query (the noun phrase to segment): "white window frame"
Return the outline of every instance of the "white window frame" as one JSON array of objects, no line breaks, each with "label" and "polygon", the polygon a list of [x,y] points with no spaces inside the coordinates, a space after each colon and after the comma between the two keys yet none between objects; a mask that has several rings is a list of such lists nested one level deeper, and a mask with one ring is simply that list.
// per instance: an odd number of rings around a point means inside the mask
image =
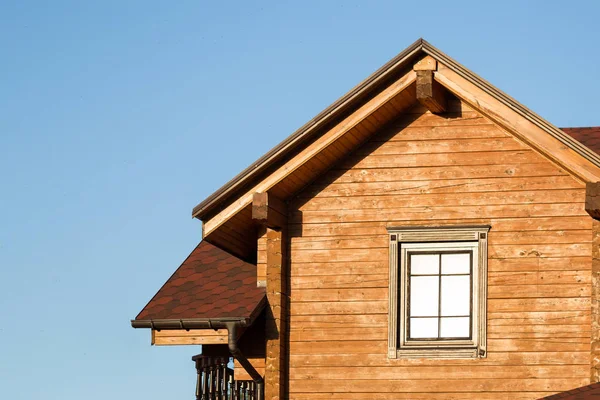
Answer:
[{"label": "white window frame", "polygon": [[[487,292],[487,240],[490,226],[468,226],[466,227],[400,227],[388,228],[389,244],[389,309],[388,358],[486,358]],[[408,279],[407,256],[410,251],[429,251],[434,252],[457,251],[472,251],[472,285],[471,338],[451,340],[411,340],[407,339],[408,300],[407,285]]]}]

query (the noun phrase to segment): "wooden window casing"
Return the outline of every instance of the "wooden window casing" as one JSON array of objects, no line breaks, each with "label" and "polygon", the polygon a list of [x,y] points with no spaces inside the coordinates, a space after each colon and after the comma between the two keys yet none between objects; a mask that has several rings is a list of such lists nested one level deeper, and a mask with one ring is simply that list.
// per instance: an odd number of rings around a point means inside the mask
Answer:
[{"label": "wooden window casing", "polygon": [[[388,358],[482,358],[486,356],[487,247],[488,226],[459,227],[388,228],[389,238],[389,307]],[[439,254],[439,274],[440,278],[438,300],[441,301],[441,278],[443,274],[441,260],[442,254],[467,253],[471,254],[470,277],[470,337],[444,338],[438,332],[438,338],[414,339],[409,338],[409,298],[410,294],[409,281],[409,258],[411,254]],[[442,320],[441,303],[438,309],[438,330]]]}]

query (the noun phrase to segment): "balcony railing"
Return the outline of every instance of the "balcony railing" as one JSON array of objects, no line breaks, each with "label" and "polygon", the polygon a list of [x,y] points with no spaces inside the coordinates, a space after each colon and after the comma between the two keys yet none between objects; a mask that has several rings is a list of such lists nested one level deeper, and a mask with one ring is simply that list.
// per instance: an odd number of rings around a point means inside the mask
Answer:
[{"label": "balcony railing", "polygon": [[228,367],[229,357],[217,357],[198,355],[191,358],[195,363],[197,373],[196,396],[197,400],[256,400],[256,386],[255,382],[246,380],[234,380],[234,370]]}]

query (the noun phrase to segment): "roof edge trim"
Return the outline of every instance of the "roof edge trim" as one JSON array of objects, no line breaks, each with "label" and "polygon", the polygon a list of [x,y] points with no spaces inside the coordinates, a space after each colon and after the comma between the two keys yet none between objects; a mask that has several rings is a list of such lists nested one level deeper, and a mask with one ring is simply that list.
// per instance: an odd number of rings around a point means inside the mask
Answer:
[{"label": "roof edge trim", "polygon": [[147,328],[157,330],[179,330],[202,329],[223,329],[227,328],[227,324],[235,323],[239,323],[241,327],[249,327],[256,319],[265,306],[267,301],[265,294],[248,317],[241,318],[239,317],[204,318],[182,319],[165,319],[131,320],[131,324],[133,328]]},{"label": "roof edge trim", "polygon": [[313,118],[252,164],[237,175],[192,209],[192,218],[201,218],[215,206],[216,202],[244,184],[250,177],[261,172],[281,157],[298,142],[304,139],[321,126],[325,124],[352,105],[354,101],[380,81],[384,79],[406,60],[422,50],[424,40],[420,38],[365,79]]},{"label": "roof edge trim", "polygon": [[351,106],[380,81],[384,79],[398,68],[403,66],[406,61],[420,51],[431,56],[448,67],[456,73],[485,92],[492,96],[518,114],[545,131],[554,138],[594,165],[600,168],[600,156],[514,99],[436,48],[428,42],[420,38],[316,116],[297,130],[292,134],[193,208],[191,217],[201,219],[215,207],[226,197],[245,184],[252,178],[263,171],[290,151],[297,143],[310,138],[315,131]]},{"label": "roof edge trim", "polygon": [[512,110],[542,129],[559,141],[570,148],[596,166],[600,167],[600,156],[546,120],[476,74],[469,70],[453,59],[442,52],[423,39],[422,44],[422,50],[429,55],[446,65],[463,78],[497,99]]},{"label": "roof edge trim", "polygon": [[240,323],[241,326],[249,326],[253,322],[246,318],[215,318],[213,319],[172,319],[150,320],[131,320],[131,324],[133,328],[148,328],[156,330],[179,330],[202,329],[221,329],[226,328],[226,325],[232,323]]}]

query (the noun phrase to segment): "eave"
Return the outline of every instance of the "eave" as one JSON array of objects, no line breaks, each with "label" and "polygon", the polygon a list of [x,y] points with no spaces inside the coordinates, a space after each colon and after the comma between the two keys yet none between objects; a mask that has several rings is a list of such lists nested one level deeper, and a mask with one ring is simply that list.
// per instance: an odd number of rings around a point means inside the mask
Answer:
[{"label": "eave", "polygon": [[288,155],[319,132],[320,128],[335,120],[362,101],[367,96],[379,87],[382,82],[405,67],[420,53],[431,56],[455,73],[497,100],[524,118],[543,130],[596,167],[600,168],[600,156],[577,141],[570,136],[512,98],[446,55],[423,39],[419,39],[330,106],[275,147],[258,160],[196,206],[192,212],[192,216],[203,220],[235,199],[236,193],[256,179],[275,164]]}]

